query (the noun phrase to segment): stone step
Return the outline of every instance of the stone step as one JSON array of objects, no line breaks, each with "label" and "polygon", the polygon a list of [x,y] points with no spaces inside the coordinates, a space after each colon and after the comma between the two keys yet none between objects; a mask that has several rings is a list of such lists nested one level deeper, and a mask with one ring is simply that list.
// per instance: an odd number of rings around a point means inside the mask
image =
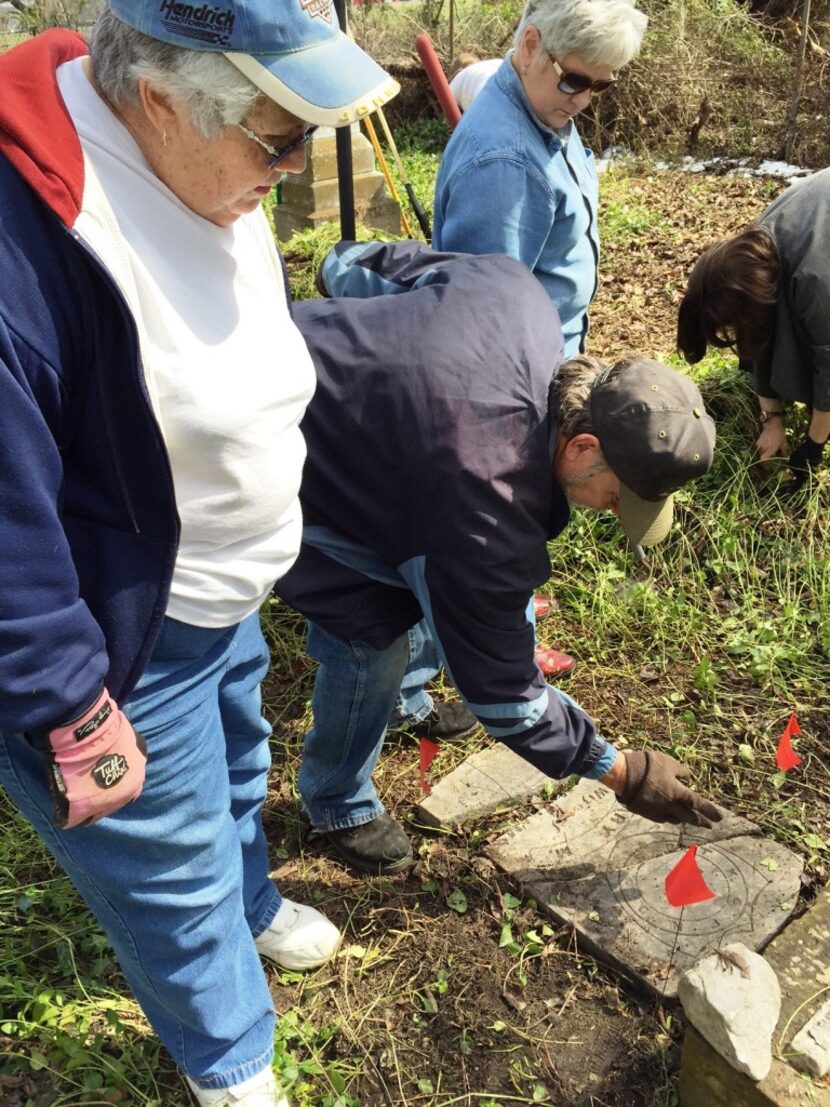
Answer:
[{"label": "stone step", "polygon": [[[775,1047],[784,1059],[788,1059],[795,1067],[814,1072],[821,1065],[825,1073],[830,1067],[830,1046],[825,1032],[822,1037],[820,1016],[825,1008],[825,1024],[827,1020],[826,1004],[830,995],[830,888],[824,888],[802,916],[792,922],[764,951],[764,956],[776,971],[782,991],[782,1008],[775,1036]],[[794,1039],[811,1019],[816,1019],[812,1046],[804,1039],[798,1045],[809,1048],[809,1058],[799,1057]]]},{"label": "stone step", "polygon": [[434,785],[429,795],[422,800],[416,811],[416,819],[423,825],[431,827],[450,827],[462,825],[491,814],[498,809],[523,804],[536,795],[541,796],[548,784],[560,788],[563,782],[552,780],[500,742],[473,754]]},{"label": "stone step", "polygon": [[806,1080],[789,1065],[775,1058],[769,1073],[762,1081],[756,1083],[730,1066],[692,1027],[685,1032],[678,1089],[680,1107],[830,1107],[830,1090]]}]

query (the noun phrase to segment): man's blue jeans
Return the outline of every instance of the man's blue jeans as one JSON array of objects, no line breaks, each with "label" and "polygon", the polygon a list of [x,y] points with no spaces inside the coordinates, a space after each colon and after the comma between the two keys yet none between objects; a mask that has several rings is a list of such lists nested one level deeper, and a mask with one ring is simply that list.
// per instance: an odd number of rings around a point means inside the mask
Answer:
[{"label": "man's blue jeans", "polygon": [[[396,722],[421,722],[433,709],[433,699],[424,686],[439,675],[441,662],[427,623],[423,619],[408,631],[409,659],[395,705],[394,717]],[[534,601],[531,595],[526,612],[528,620],[535,626],[536,622]]]},{"label": "man's blue jeans", "polygon": [[396,701],[409,654],[409,636],[405,633],[384,650],[376,650],[361,642],[342,639],[330,634],[313,622],[308,623],[308,651],[319,663],[313,694],[313,726],[306,736],[298,784],[303,804],[314,827],[329,830],[361,825],[377,818],[384,810],[375,790],[371,777],[382,748],[388,722]]},{"label": "man's blue jeans", "polygon": [[203,629],[165,619],[149,665],[123,710],[146,740],[149,753],[145,786],[136,802],[92,826],[59,831],[52,824],[53,803],[41,757],[20,735],[0,735],[0,783],[32,824],[96,916],[108,936],[129,984],[153,1027],[179,1066],[204,1087],[224,1088],[256,1074],[272,1061],[275,1014],[254,938],[272,922],[282,900],[268,873],[268,857],[260,818],[270,760],[268,741],[270,729],[261,714],[260,684],[269,662],[256,613],[233,628]]},{"label": "man's blue jeans", "polygon": [[433,698],[424,685],[438,676],[441,668],[441,662],[426,621],[422,620],[408,631],[409,658],[395,704],[395,721],[408,722],[420,722],[428,716],[433,707]]}]

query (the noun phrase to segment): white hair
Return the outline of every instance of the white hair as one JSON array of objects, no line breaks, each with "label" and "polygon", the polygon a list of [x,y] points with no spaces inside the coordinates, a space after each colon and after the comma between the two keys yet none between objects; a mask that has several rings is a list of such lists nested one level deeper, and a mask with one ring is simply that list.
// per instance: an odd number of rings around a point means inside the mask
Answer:
[{"label": "white hair", "polygon": [[138,81],[143,78],[186,110],[194,126],[206,138],[216,138],[225,127],[241,122],[264,94],[219,52],[210,50],[192,50],[153,39],[132,28],[106,9],[94,25],[89,39],[91,64],[94,76],[107,98],[116,106],[139,105]]},{"label": "white hair", "polygon": [[534,26],[538,29],[544,49],[552,53],[559,59],[571,53],[578,53],[590,63],[617,70],[624,66],[639,52],[648,21],[647,16],[634,6],[634,0],[528,0],[514,38],[514,47],[518,48],[527,26]]}]

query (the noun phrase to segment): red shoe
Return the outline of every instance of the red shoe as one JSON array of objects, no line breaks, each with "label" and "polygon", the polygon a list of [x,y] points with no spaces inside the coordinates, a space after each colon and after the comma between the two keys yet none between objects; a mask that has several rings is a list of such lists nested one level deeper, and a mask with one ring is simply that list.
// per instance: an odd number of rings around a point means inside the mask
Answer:
[{"label": "red shoe", "polygon": [[553,598],[543,594],[535,594],[533,597],[534,613],[537,621],[546,618],[557,605],[558,601]]},{"label": "red shoe", "polygon": [[566,675],[572,671],[575,666],[575,659],[569,655],[551,648],[537,646],[535,650],[535,660],[542,673],[546,677],[554,677]]}]

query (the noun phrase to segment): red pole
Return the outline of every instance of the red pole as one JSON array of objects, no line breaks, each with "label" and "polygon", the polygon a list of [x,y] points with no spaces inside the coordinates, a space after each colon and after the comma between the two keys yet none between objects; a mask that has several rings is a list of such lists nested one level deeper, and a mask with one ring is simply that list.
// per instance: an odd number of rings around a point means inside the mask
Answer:
[{"label": "red pole", "polygon": [[461,117],[461,113],[451,91],[442,67],[429,36],[424,33],[416,37],[415,46],[421,61],[448,125],[452,130],[457,125]]}]

